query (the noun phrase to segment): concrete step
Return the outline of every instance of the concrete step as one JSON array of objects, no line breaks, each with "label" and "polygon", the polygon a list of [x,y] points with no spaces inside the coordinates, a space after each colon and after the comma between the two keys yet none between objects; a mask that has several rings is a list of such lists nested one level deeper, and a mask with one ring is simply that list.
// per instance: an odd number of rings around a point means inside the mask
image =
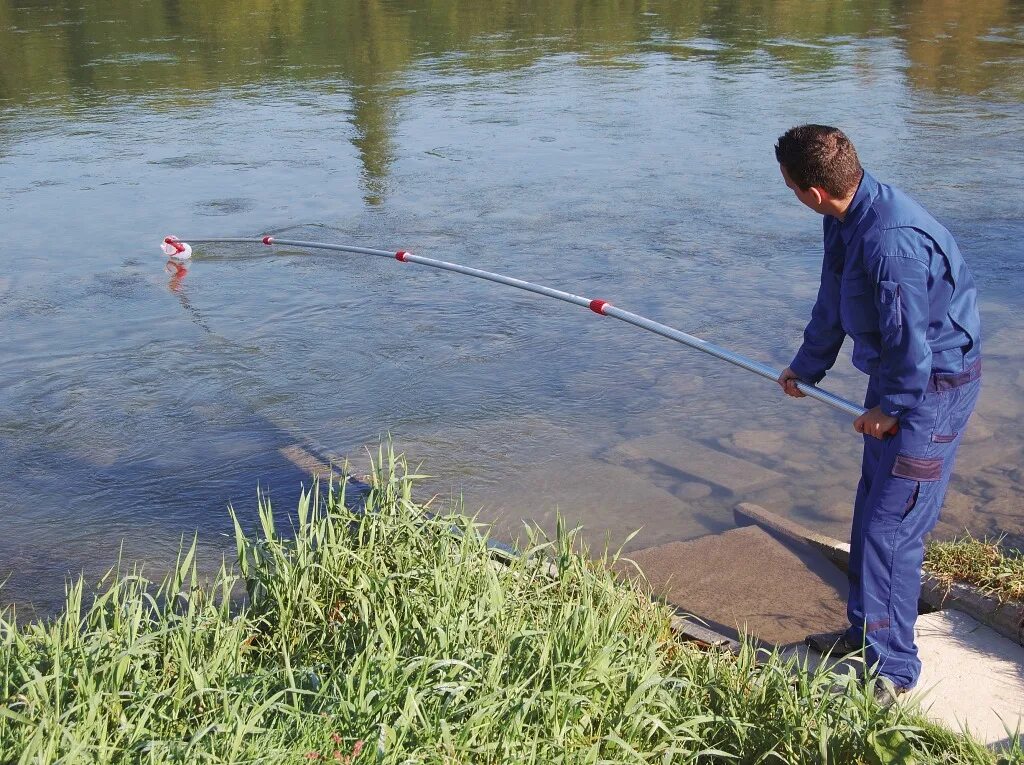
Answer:
[{"label": "concrete step", "polygon": [[[1013,602],[1001,603],[996,597],[987,595],[973,587],[958,583],[948,585],[926,572],[922,575],[921,611],[957,609],[994,629],[998,633],[1024,646],[1024,604]],[[822,535],[791,520],[770,512],[755,504],[741,503],[734,509],[734,517],[738,526],[754,524],[788,543],[799,546],[808,546],[819,551],[843,571],[848,568],[850,545]]]},{"label": "concrete step", "polygon": [[767,644],[784,645],[799,642],[809,633],[840,629],[845,626],[846,578],[829,560],[815,550],[793,550],[759,528],[752,526],[683,542],[675,542],[634,552],[627,556],[645,576],[657,596],[683,612],[696,615],[713,629],[731,637],[745,632]]}]

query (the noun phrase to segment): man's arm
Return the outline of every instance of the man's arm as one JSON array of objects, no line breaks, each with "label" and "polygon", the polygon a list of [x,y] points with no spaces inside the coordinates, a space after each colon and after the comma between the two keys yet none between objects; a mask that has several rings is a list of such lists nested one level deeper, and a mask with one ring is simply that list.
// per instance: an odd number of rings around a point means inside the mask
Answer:
[{"label": "man's arm", "polygon": [[877,282],[876,303],[879,313],[881,348],[878,374],[880,397],[879,409],[886,415],[898,418],[906,411],[917,406],[924,398],[931,373],[932,355],[927,339],[929,320],[929,304],[928,289],[929,269],[924,261],[897,253],[884,254],[871,264],[872,278]]},{"label": "man's arm", "polygon": [[804,342],[788,368],[798,379],[817,384],[834,364],[845,338],[845,333],[840,322],[840,281],[841,275],[830,268],[828,255],[824,259],[819,290],[816,302],[812,311],[811,318],[804,331]]}]

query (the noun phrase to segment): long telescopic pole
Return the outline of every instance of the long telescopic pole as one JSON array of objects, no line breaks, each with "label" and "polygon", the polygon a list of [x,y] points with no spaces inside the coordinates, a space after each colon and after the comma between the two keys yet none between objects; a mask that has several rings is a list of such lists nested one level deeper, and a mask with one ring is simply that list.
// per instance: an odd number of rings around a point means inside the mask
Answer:
[{"label": "long telescopic pole", "polygon": [[[499,274],[454,263],[415,255],[403,250],[393,251],[347,245],[285,239],[268,236],[260,238],[199,238],[185,240],[168,236],[163,242],[179,252],[184,252],[186,241],[197,243],[242,243],[289,246],[363,254],[396,259],[401,262],[414,263],[475,277],[542,295],[587,308],[598,314],[612,317],[696,349],[770,380],[777,381],[780,371],[697,337],[631,312],[618,308],[604,300],[592,299]],[[808,383],[797,382],[798,389],[810,397],[854,417],[864,414],[864,408],[848,400]]]}]

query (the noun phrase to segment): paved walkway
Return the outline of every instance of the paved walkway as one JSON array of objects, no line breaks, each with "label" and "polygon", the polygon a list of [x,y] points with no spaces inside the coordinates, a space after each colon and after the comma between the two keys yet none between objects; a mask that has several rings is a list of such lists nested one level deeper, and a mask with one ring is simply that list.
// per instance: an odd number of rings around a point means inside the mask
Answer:
[{"label": "paved walkway", "polygon": [[956,729],[967,727],[976,738],[990,744],[1005,742],[1014,731],[1024,732],[1024,647],[998,634],[969,616],[954,610],[922,615],[917,622],[917,642],[923,665],[922,675],[918,686],[910,697],[910,703],[918,703],[928,716]]}]

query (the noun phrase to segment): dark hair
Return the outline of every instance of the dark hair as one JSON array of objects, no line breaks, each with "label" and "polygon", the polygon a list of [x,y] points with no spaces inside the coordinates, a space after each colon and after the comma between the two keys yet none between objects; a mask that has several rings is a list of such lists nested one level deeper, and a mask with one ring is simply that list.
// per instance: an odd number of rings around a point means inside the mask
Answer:
[{"label": "dark hair", "polygon": [[853,192],[861,181],[862,169],[855,148],[847,136],[837,128],[823,125],[809,124],[791,128],[779,138],[775,148],[776,159],[784,167],[791,180],[804,190],[814,186],[822,188],[834,197],[842,198]]}]

